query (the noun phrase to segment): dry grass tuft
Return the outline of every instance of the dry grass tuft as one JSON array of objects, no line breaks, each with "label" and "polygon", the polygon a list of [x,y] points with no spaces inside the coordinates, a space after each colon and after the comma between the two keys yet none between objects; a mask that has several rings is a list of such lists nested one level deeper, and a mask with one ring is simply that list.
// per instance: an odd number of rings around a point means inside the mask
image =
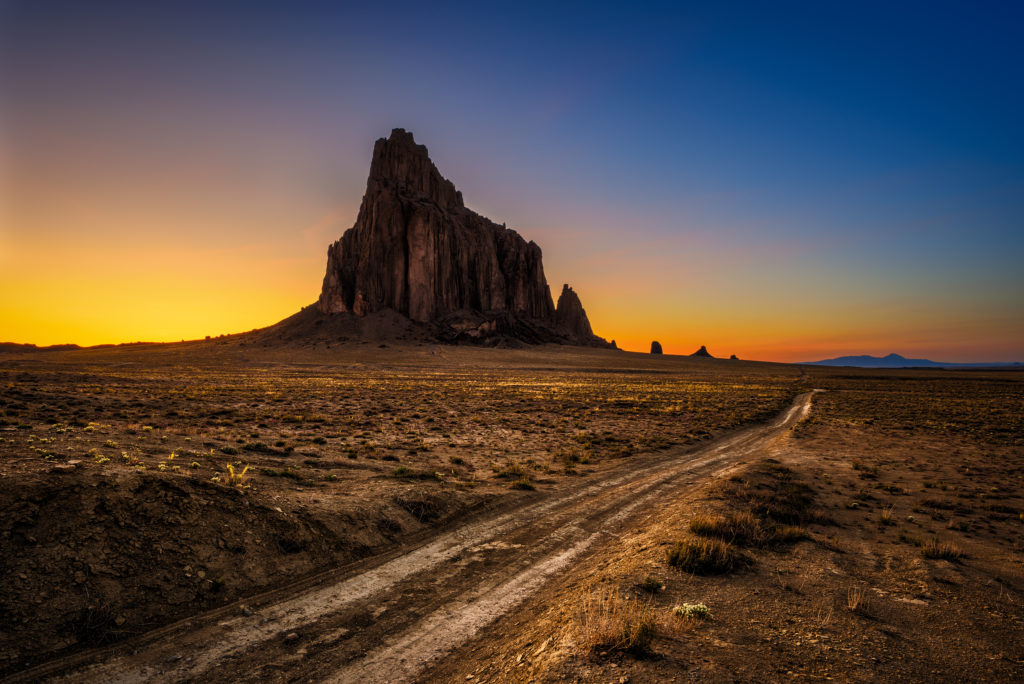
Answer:
[{"label": "dry grass tuft", "polygon": [[868,598],[866,590],[862,587],[849,587],[847,594],[847,600],[846,607],[852,612],[864,614],[868,609]]},{"label": "dry grass tuft", "polygon": [[723,516],[700,515],[693,518],[690,524],[691,531],[700,536],[716,539],[739,546],[752,547],[762,547],[791,544],[809,538],[807,531],[802,527],[790,525],[775,525],[769,520],[762,520],[750,512],[738,512]]},{"label": "dry grass tuft", "polygon": [[690,524],[691,531],[700,536],[714,538],[742,545],[761,545],[765,542],[766,533],[759,520],[750,512],[731,513],[727,516],[709,516],[703,515],[695,517]]},{"label": "dry grass tuft", "polygon": [[780,544],[789,544],[804,540],[809,538],[809,534],[806,529],[798,526],[791,526],[783,525],[775,528],[772,534],[772,542]]},{"label": "dry grass tuft", "polygon": [[245,484],[246,476],[250,466],[247,463],[240,471],[236,471],[234,465],[228,462],[226,469],[228,473],[227,478],[227,482],[230,486],[241,487]]},{"label": "dry grass tuft", "polygon": [[926,558],[933,559],[942,559],[952,561],[957,561],[963,558],[963,553],[956,544],[949,542],[941,542],[936,538],[922,544],[921,551],[922,555]]},{"label": "dry grass tuft", "polygon": [[893,525],[895,523],[894,516],[895,505],[892,505],[887,508],[882,510],[880,514],[880,524],[888,526],[889,525]]},{"label": "dry grass tuft", "polygon": [[651,643],[658,632],[658,624],[649,600],[643,601],[636,598],[624,598],[612,588],[598,591],[588,591],[581,605],[576,625],[577,641],[588,651],[620,651],[640,655],[649,653]]},{"label": "dry grass tuft", "polygon": [[700,575],[712,575],[729,573],[741,567],[744,563],[745,558],[729,544],[716,539],[706,538],[679,542],[667,550],[667,562],[672,566],[682,571]]}]

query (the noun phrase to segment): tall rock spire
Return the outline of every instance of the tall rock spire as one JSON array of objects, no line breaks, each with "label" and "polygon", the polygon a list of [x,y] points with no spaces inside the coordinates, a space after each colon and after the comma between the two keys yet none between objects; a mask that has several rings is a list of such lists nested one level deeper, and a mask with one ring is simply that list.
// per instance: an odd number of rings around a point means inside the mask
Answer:
[{"label": "tall rock spire", "polygon": [[574,339],[588,339],[594,336],[587,315],[577,294],[568,284],[564,284],[556,308],[556,325]]},{"label": "tall rock spire", "polygon": [[327,268],[317,308],[324,314],[349,313],[362,316],[387,307],[421,323],[439,323],[455,315],[470,314],[487,319],[481,331],[529,329],[529,341],[562,341],[577,344],[604,344],[593,333],[574,292],[564,314],[555,309],[543,270],[541,249],[534,243],[464,207],[461,193],[436,169],[425,148],[403,129],[394,129],[389,138],[376,140],[366,191],[354,226],[329,247]]}]

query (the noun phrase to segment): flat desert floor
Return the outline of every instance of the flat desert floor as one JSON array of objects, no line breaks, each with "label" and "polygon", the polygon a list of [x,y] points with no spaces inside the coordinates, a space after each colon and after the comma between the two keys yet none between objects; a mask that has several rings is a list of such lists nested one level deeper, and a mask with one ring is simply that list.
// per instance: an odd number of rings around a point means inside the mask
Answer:
[{"label": "flat desert floor", "polygon": [[14,681],[761,681],[799,678],[850,681],[1009,681],[1024,674],[1024,372],[870,371],[639,354],[552,346],[511,350],[422,345],[345,344],[326,349],[258,347],[231,340],[0,355],[0,673]]}]

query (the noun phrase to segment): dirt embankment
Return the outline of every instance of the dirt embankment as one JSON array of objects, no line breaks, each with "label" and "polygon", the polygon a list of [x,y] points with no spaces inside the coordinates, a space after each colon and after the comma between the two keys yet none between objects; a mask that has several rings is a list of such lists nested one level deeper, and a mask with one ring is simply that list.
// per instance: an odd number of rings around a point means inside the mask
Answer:
[{"label": "dirt embankment", "polygon": [[376,502],[361,501],[331,509],[241,490],[206,481],[149,472],[131,472],[115,475],[56,469],[21,479],[0,481],[0,548],[0,576],[5,577],[0,593],[0,673],[19,670],[59,653],[111,643],[169,622],[299,578],[320,569],[362,558],[401,538],[447,521],[482,503],[482,494],[454,491],[439,494],[385,485]]}]

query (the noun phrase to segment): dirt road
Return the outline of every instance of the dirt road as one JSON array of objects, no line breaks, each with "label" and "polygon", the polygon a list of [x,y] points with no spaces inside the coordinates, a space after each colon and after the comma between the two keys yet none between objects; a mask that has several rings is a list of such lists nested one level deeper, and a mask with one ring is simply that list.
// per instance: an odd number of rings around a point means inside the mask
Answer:
[{"label": "dirt road", "polygon": [[635,515],[721,471],[772,453],[791,428],[809,413],[812,393],[805,393],[773,422],[744,430],[694,451],[663,454],[640,465],[627,464],[618,472],[504,514],[472,522],[402,552],[364,562],[343,576],[330,575],[323,581],[242,606],[235,605],[164,628],[130,645],[38,667],[14,677],[12,681],[123,682],[325,681],[330,682],[407,681],[508,612],[607,536],[614,535]]}]

